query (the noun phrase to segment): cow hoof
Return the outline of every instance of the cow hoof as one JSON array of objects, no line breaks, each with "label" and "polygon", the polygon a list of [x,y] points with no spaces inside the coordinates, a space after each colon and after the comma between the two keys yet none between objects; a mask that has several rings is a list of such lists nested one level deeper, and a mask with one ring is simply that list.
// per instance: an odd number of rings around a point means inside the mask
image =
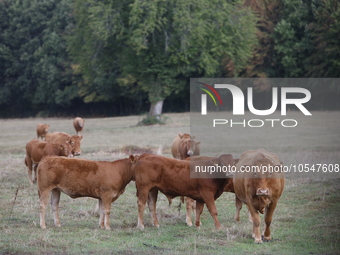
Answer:
[{"label": "cow hoof", "polygon": [[136,228],[141,230],[142,232],[144,230],[144,226],[139,225],[138,224]]},{"label": "cow hoof", "polygon": [[188,227],[189,226],[190,227],[194,225],[191,223],[186,223]]},{"label": "cow hoof", "polygon": [[266,242],[271,242],[272,240],[272,238],[270,237],[263,237],[263,241]]},{"label": "cow hoof", "polygon": [[261,240],[255,240],[255,242],[253,243],[258,244],[262,244],[264,242]]}]

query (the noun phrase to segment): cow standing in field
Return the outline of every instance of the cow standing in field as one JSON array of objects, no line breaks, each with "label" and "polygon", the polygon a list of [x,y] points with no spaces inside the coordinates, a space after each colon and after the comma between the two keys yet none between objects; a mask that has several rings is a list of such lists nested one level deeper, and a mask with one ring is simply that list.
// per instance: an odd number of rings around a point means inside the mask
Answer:
[{"label": "cow standing in field", "polygon": [[[147,154],[142,154],[139,158],[135,166],[135,179],[137,191],[138,203],[138,223],[137,227],[144,229],[144,220],[143,215],[146,202],[148,201],[148,205],[152,215],[154,225],[158,227],[159,225],[156,213],[156,205],[158,190],[164,194],[172,198],[179,196],[186,196],[196,200],[196,218],[195,223],[196,227],[200,227],[200,217],[205,203],[209,211],[214,220],[215,226],[218,230],[221,226],[217,218],[217,210],[214,202],[223,192],[224,187],[228,182],[228,178],[199,178],[190,178],[190,162],[185,160],[179,160],[157,155]],[[229,154],[227,155],[221,155],[215,163],[222,165],[233,165],[233,156]],[[208,162],[209,165],[213,164]],[[200,162],[202,165],[204,162]]]},{"label": "cow standing in field", "polygon": [[[238,171],[234,175],[233,182],[233,186],[236,197],[236,214],[235,219],[239,222],[239,213],[242,207],[242,203],[246,204],[250,214],[250,218],[253,224],[253,230],[252,234],[255,240],[255,243],[262,243],[262,240],[260,230],[260,217],[259,213],[264,214],[265,222],[264,241],[271,241],[271,237],[270,226],[272,221],[273,213],[277,205],[279,199],[283,191],[285,181],[283,172],[281,172],[281,164],[280,160],[276,154],[270,153],[261,148],[255,151],[245,151],[241,156],[236,166]],[[272,172],[267,169],[270,167],[274,167],[277,171]],[[251,169],[251,172],[243,171],[247,169]]]},{"label": "cow standing in field", "polygon": [[188,157],[195,155],[199,155],[200,153],[200,148],[199,146],[200,142],[196,141],[194,136],[190,136],[189,134],[185,133],[183,134],[179,133],[175,138],[173,141],[171,149],[172,154],[174,158],[181,159],[185,159]]},{"label": "cow standing in field", "polygon": [[48,132],[48,128],[49,130],[50,125],[44,124],[38,124],[36,128],[37,135],[37,139],[41,138],[41,140],[45,140],[46,135]]},{"label": "cow standing in field", "polygon": [[78,156],[81,154],[81,150],[80,147],[83,136],[74,135],[72,136],[66,133],[60,132],[52,132],[54,133],[47,134],[46,137],[46,141],[48,142],[64,144],[70,144],[72,147],[72,152],[74,156]]},{"label": "cow standing in field", "polygon": [[[40,141],[36,139],[32,139],[31,141],[26,144],[26,152],[25,163],[28,169],[28,176],[31,184],[35,183],[37,179],[37,174],[36,170],[39,163],[43,157],[50,155],[63,156],[68,157],[72,157],[72,148],[70,144],[61,144],[45,142]],[[34,178],[32,181],[32,168],[34,172]]]},{"label": "cow standing in field", "polygon": [[73,124],[73,125],[75,129],[78,136],[80,135],[82,131],[84,126],[84,121],[85,123],[84,119],[80,118],[81,117],[76,117],[75,119],[74,117]]},{"label": "cow standing in field", "polygon": [[[171,151],[174,158],[180,159],[183,160],[191,156],[195,156],[200,154],[200,148],[199,146],[200,142],[195,141],[195,137],[190,135],[186,133],[182,134],[183,133],[178,133],[178,134],[174,139],[171,147]],[[185,197],[181,196],[181,202],[186,204],[186,223],[188,226],[192,226],[191,213],[193,209],[195,213],[196,204],[194,200],[188,197]],[[171,204],[171,200],[172,199],[168,198],[169,202],[169,204]],[[181,205],[180,203],[179,207],[179,209]]]},{"label": "cow standing in field", "polygon": [[58,210],[60,197],[60,193],[63,192],[72,198],[87,197],[95,198],[99,200],[99,207],[100,213],[99,226],[108,230],[110,229],[110,222],[109,218],[111,207],[111,203],[118,199],[120,195],[124,193],[126,185],[134,178],[133,170],[133,166],[135,158],[132,155],[128,158],[117,160],[112,162],[104,161],[96,161],[72,158],[52,157],[45,157],[40,163],[38,167],[38,188],[40,200],[40,225],[42,229],[46,229],[45,214],[50,192],[51,192],[51,204],[53,212],[55,226],[60,227],[59,213]]}]

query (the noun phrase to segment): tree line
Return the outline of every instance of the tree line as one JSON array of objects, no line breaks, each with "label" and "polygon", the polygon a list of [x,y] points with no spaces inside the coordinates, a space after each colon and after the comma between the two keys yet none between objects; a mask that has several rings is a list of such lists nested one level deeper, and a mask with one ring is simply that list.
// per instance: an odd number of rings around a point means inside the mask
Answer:
[{"label": "tree line", "polygon": [[[240,77],[244,78],[303,77],[323,78],[340,76],[340,11],[338,0],[186,0],[157,0],[153,1],[131,0],[109,0],[105,1],[85,0],[42,0],[38,1],[16,0],[0,0],[0,117],[57,116],[110,116],[136,114],[146,112],[157,115],[163,112],[189,111],[189,83],[191,77]],[[340,86],[333,85],[314,91],[326,101],[328,95],[337,98],[340,94]],[[328,109],[334,109],[333,105],[326,104]]]}]

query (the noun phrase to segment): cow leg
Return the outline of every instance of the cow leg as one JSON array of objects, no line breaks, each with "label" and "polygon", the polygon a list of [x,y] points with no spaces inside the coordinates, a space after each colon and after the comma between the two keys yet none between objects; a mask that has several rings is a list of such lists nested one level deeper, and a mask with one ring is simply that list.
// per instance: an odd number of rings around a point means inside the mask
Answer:
[{"label": "cow leg", "polygon": [[202,213],[204,207],[204,203],[197,201],[196,202],[196,211],[195,224],[196,228],[198,228],[199,229],[201,224],[200,217]]},{"label": "cow leg", "polygon": [[253,224],[253,233],[252,235],[254,239],[255,237],[255,243],[260,244],[258,243],[262,243],[262,240],[260,230],[260,216],[257,210],[252,206],[247,204],[249,212],[251,215],[252,220]]},{"label": "cow leg", "polygon": [[235,204],[236,210],[235,219],[238,223],[240,220],[240,211],[242,208],[242,202],[235,194]]},{"label": "cow leg", "polygon": [[156,206],[158,195],[158,189],[156,188],[154,188],[150,190],[148,194],[148,204],[149,210],[151,213],[151,214],[153,221],[153,225],[157,227],[159,227],[159,224],[156,213]]},{"label": "cow leg", "polygon": [[113,200],[110,196],[109,198],[105,199],[102,200],[102,212],[100,213],[104,214],[104,225],[106,230],[110,230],[110,218],[111,204]]},{"label": "cow leg", "polygon": [[45,214],[48,202],[49,196],[49,190],[45,190],[41,192],[39,191],[38,190],[40,202],[40,226],[42,229],[46,229]]},{"label": "cow leg", "polygon": [[28,170],[28,174],[29,180],[31,185],[33,185],[32,176],[32,164],[33,164],[32,160],[28,157],[26,157],[25,162],[27,166]]},{"label": "cow leg", "polygon": [[99,215],[99,228],[104,229],[104,213],[103,204],[101,199],[98,199],[98,203]]},{"label": "cow leg", "polygon": [[218,229],[221,229],[221,226],[218,220],[217,215],[218,215],[216,207],[214,200],[214,195],[210,192],[204,192],[204,190],[201,194],[202,197],[210,213],[214,220],[215,227]]},{"label": "cow leg", "polygon": [[33,168],[34,172],[34,178],[33,183],[36,183],[37,181],[37,170],[38,164],[34,164]]},{"label": "cow leg", "polygon": [[60,227],[61,227],[59,216],[59,212],[58,210],[60,198],[60,190],[56,189],[53,189],[51,192],[51,205],[53,213],[54,221],[55,226]]},{"label": "cow leg", "polygon": [[264,241],[270,241],[272,240],[271,235],[270,227],[272,220],[273,213],[276,207],[277,203],[277,200],[276,202],[272,202],[266,210],[265,217],[265,224]]},{"label": "cow leg", "polygon": [[145,207],[148,197],[149,190],[148,189],[144,189],[144,190],[140,192],[137,187],[137,192],[138,200],[137,198],[138,210],[138,221],[137,228],[139,228],[142,230],[144,230],[144,211]]},{"label": "cow leg", "polygon": [[[186,203],[186,223],[188,226],[192,226],[192,222],[191,218],[192,210],[196,208],[193,207],[195,207],[195,203],[196,201],[188,197],[185,197]],[[194,214],[195,212],[197,210],[194,210]]]}]

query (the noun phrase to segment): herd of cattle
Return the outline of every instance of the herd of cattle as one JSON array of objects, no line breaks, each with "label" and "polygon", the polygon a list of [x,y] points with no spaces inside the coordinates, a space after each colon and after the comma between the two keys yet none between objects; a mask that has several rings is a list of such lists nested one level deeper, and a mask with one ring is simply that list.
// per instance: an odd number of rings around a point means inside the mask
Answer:
[{"label": "herd of cattle", "polygon": [[[282,164],[278,156],[263,149],[243,152],[239,159],[234,159],[231,154],[224,154],[218,157],[200,156],[200,144],[192,135],[179,133],[174,139],[171,150],[174,158],[153,154],[131,155],[127,158],[117,160],[110,162],[73,158],[81,154],[80,145],[82,137],[81,133],[85,122],[79,117],[74,119],[74,125],[77,135],[71,135],[60,132],[48,133],[49,126],[45,124],[38,124],[37,129],[38,139],[34,139],[27,143],[25,163],[28,169],[29,180],[32,184],[37,182],[40,201],[40,225],[42,229],[46,229],[45,212],[51,193],[51,204],[55,225],[60,227],[60,223],[58,210],[61,191],[72,198],[85,197],[97,198],[100,211],[99,224],[101,228],[110,229],[110,222],[109,217],[112,203],[123,193],[127,184],[131,181],[135,181],[138,209],[138,228],[144,229],[144,222],[143,213],[147,202],[155,226],[159,227],[156,211],[156,206],[158,191],[166,195],[170,203],[172,198],[181,196],[182,201],[186,201],[187,214],[186,219],[187,225],[191,226],[191,210],[194,209],[195,215],[195,226],[199,228],[201,224],[200,217],[205,203],[213,219],[217,229],[221,228],[217,215],[215,200],[220,197],[223,192],[231,192],[235,194],[236,215],[234,220],[239,221],[239,214],[243,203],[246,204],[249,214],[249,219],[253,225],[253,230],[252,234],[256,243],[272,240],[270,229],[273,213],[284,188],[284,173],[277,172],[260,171],[262,166],[276,166]],[[229,173],[223,178],[215,178],[208,176],[201,178],[190,178],[190,171],[196,166],[236,166],[237,172]],[[256,166],[259,171],[251,172],[240,171],[242,166]],[[262,237],[260,231],[260,213],[264,214],[265,229]],[[34,178],[32,178],[32,168],[34,172]]]}]

